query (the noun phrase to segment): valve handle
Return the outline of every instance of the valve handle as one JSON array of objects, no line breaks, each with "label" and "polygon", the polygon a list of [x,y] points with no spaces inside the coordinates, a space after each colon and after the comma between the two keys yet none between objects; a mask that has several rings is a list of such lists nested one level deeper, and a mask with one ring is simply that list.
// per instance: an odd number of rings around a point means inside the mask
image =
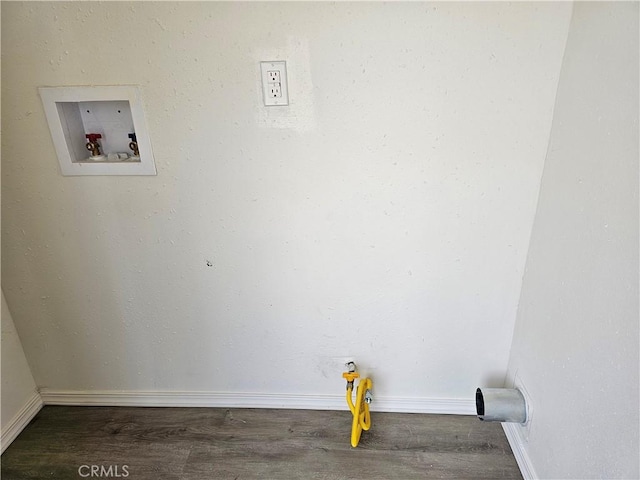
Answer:
[{"label": "valve handle", "polygon": [[360,377],[360,375],[356,372],[345,372],[341,375],[349,382],[353,382],[356,379]]}]

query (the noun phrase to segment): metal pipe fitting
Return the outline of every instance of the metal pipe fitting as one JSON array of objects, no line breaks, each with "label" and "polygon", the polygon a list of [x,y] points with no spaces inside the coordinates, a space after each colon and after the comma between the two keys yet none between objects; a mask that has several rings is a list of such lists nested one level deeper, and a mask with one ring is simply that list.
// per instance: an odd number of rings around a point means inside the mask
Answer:
[{"label": "metal pipe fitting", "polygon": [[522,393],[518,389],[495,388],[477,388],[476,393],[476,408],[478,418],[482,421],[494,421],[512,423],[525,423],[527,420],[527,408],[525,399]]}]

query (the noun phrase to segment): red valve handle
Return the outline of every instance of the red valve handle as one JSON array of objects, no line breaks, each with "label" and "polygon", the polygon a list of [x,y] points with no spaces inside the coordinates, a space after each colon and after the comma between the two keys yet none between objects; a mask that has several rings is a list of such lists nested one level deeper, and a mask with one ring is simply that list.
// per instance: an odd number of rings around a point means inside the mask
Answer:
[{"label": "red valve handle", "polygon": [[90,142],[95,143],[96,140],[101,138],[101,134],[92,133],[90,134],[86,134],[85,136]]}]

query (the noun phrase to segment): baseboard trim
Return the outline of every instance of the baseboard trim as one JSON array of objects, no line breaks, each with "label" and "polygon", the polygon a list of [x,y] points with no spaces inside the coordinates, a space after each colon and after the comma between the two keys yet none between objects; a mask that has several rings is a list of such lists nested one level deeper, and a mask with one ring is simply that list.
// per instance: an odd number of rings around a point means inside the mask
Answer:
[{"label": "baseboard trim", "polygon": [[[194,392],[132,391],[69,391],[46,389],[41,389],[40,394],[45,405],[108,406],[173,407],[261,408],[329,410],[343,410],[347,408],[344,395],[306,395],[284,394]],[[475,399],[446,399],[390,397],[375,397],[371,407],[371,411],[388,412],[475,415]]]},{"label": "baseboard trim", "polygon": [[518,424],[510,423],[502,423],[502,426],[513,453],[524,480],[534,480],[538,478],[533,467],[533,465],[524,446],[523,438],[520,432]]},{"label": "baseboard trim", "polygon": [[25,403],[23,407],[19,410],[2,432],[0,436],[0,453],[4,453],[6,449],[16,438],[40,410],[43,406],[43,402],[38,391],[34,391]]}]

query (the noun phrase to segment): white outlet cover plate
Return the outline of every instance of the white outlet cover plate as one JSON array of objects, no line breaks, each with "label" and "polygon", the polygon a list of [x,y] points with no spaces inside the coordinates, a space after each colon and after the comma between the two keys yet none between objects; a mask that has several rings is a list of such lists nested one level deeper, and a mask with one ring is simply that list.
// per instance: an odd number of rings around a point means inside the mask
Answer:
[{"label": "white outlet cover plate", "polygon": [[[265,61],[260,63],[264,106],[285,106],[289,104],[288,89],[288,85],[285,61]],[[279,85],[273,82],[273,72],[276,72],[276,78],[279,74]],[[274,87],[279,87],[280,93],[275,96],[272,92]]]}]

